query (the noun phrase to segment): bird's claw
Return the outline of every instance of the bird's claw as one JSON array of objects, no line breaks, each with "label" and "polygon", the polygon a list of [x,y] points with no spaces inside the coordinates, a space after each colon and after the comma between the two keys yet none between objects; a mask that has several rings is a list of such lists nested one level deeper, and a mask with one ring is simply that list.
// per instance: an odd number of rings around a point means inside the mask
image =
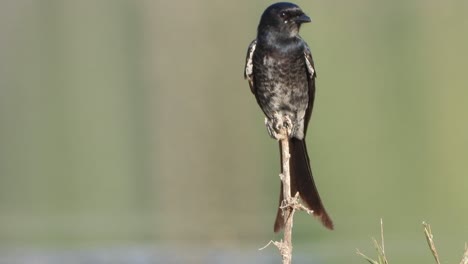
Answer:
[{"label": "bird's claw", "polygon": [[293,127],[291,119],[287,116],[283,116],[278,114],[275,114],[274,118],[271,119],[265,118],[265,124],[267,128],[269,135],[273,138],[277,140],[280,140],[288,137],[291,135]]}]

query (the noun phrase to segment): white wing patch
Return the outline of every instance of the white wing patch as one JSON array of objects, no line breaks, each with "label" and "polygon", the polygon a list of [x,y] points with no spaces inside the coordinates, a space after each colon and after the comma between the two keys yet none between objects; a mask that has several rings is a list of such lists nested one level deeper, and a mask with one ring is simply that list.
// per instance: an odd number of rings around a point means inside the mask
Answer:
[{"label": "white wing patch", "polygon": [[256,46],[257,40],[254,40],[249,46],[247,55],[245,68],[244,72],[244,76],[246,80],[247,79],[252,92],[254,93],[253,73],[253,56]]},{"label": "white wing patch", "polygon": [[253,54],[255,50],[256,46],[256,40],[252,42],[249,48],[245,69],[245,77],[249,79],[252,75],[253,71]]},{"label": "white wing patch", "polygon": [[314,76],[315,70],[313,67],[311,62],[310,62],[308,57],[306,53],[304,53],[306,61],[307,68],[309,72],[312,77]]}]

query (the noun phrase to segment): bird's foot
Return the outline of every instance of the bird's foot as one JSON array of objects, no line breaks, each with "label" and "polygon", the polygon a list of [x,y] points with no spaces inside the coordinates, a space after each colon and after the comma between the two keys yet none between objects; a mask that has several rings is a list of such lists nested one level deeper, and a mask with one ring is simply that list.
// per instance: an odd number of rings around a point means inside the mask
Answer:
[{"label": "bird's foot", "polygon": [[265,118],[265,124],[267,128],[269,135],[273,138],[277,140],[279,140],[290,137],[293,127],[291,119],[287,116],[283,116],[279,114],[275,114],[273,119],[271,119]]}]

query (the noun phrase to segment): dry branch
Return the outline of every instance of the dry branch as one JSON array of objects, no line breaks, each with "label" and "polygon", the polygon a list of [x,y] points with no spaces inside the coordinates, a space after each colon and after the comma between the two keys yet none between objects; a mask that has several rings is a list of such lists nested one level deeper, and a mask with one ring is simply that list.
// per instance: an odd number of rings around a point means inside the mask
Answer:
[{"label": "dry branch", "polygon": [[293,198],[291,194],[290,158],[289,143],[289,134],[287,128],[283,128],[280,139],[282,152],[282,173],[279,175],[283,185],[282,193],[283,191],[283,200],[280,207],[285,223],[283,236],[283,240],[273,242],[275,246],[279,249],[281,255],[283,264],[290,264],[292,260],[292,240],[293,218],[296,210],[303,210],[310,214],[313,213],[300,203],[299,196],[297,192]]},{"label": "dry branch", "polygon": [[[272,243],[278,248],[282,257],[282,264],[291,264],[292,256],[292,239],[293,217],[296,210],[301,210],[306,212],[311,215],[313,212],[300,203],[299,194],[297,192],[293,198],[291,192],[290,160],[289,136],[291,132],[290,129],[291,126],[283,126],[279,133],[277,133],[272,129],[269,128],[269,120],[265,119],[265,123],[269,129],[270,135],[280,141],[282,150],[281,154],[282,166],[282,173],[279,175],[282,182],[283,201],[281,201],[280,209],[282,210],[283,218],[285,222],[284,227],[283,239],[279,241],[270,241],[267,245],[260,249],[261,250],[265,248]],[[283,117],[276,117],[278,118],[277,122],[291,124],[291,122],[287,116]]]}]

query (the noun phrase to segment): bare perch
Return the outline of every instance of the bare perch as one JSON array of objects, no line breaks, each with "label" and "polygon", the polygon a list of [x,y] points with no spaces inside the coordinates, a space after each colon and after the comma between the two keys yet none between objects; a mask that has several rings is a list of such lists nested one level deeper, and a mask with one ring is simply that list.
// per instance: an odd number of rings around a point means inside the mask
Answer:
[{"label": "bare perch", "polygon": [[303,208],[300,204],[298,200],[299,194],[297,193],[295,197],[291,197],[290,166],[290,153],[289,148],[288,129],[283,127],[281,133],[281,137],[277,138],[280,140],[282,148],[282,173],[279,175],[283,185],[282,193],[283,191],[283,200],[281,203],[281,208],[284,218],[285,222],[284,235],[283,240],[278,242],[274,242],[275,245],[279,250],[282,257],[282,264],[290,264],[292,259],[292,238],[293,218],[296,208]]},{"label": "bare perch", "polygon": [[[281,202],[280,208],[282,212],[284,221],[284,233],[282,241],[271,241],[264,247],[259,250],[261,250],[267,247],[272,242],[279,250],[282,257],[282,264],[291,264],[292,256],[292,239],[293,217],[296,210],[302,210],[311,215],[313,212],[300,203],[299,198],[300,196],[298,191],[292,198],[291,190],[290,157],[289,135],[291,135],[291,122],[288,116],[277,116],[277,123],[282,124],[278,132],[270,133],[270,135],[280,141],[281,147],[282,173],[279,175],[283,186],[282,191],[283,200]],[[268,128],[270,122],[266,117],[265,122]]]},{"label": "bare perch", "polygon": [[275,242],[275,244],[278,248],[282,256],[283,264],[290,264],[292,259],[292,233],[293,223],[294,207],[290,206],[291,198],[290,167],[289,162],[290,158],[289,143],[287,129],[283,129],[284,137],[280,139],[282,148],[282,174],[280,174],[280,178],[283,184],[283,200],[281,204],[282,213],[283,213],[285,221],[284,236],[283,241]]}]

